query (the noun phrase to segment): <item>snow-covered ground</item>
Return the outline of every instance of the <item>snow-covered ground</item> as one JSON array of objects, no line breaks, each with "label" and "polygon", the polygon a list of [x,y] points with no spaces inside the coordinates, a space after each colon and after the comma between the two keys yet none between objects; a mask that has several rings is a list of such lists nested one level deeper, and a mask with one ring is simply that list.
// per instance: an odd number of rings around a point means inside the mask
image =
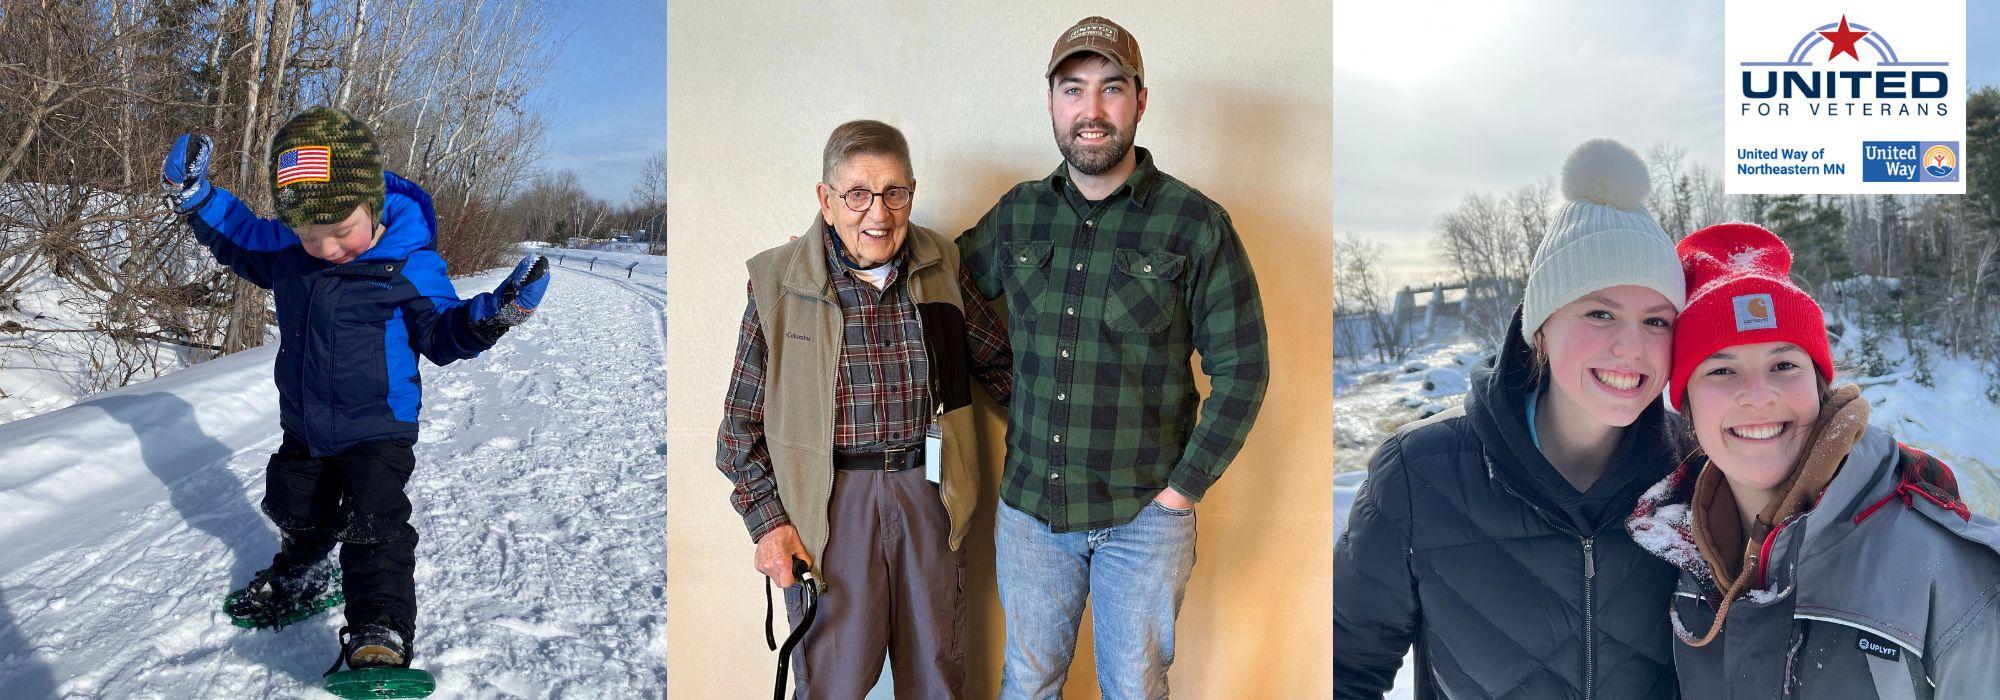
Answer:
[{"label": "snow-covered ground", "polygon": [[666,257],[662,256],[604,251],[549,248],[538,251],[543,255],[551,258],[558,269],[583,271],[645,287],[664,295]]},{"label": "snow-covered ground", "polygon": [[[624,270],[557,268],[540,314],[481,357],[442,368],[425,365],[423,435],[409,488],[419,533],[417,665],[437,673],[440,697],[650,697],[664,693],[664,260],[653,256],[626,256],[641,264],[629,282]],[[270,372],[274,348],[267,347],[197,365],[0,428],[0,606],[0,697],[304,697],[317,695],[321,674],[336,656],[337,612],[274,633],[237,629],[218,611],[221,597],[266,564],[276,547],[276,532],[259,512],[266,458],[279,442]],[[502,270],[455,282],[463,296],[492,288]]]},{"label": "snow-covered ground", "polygon": [[1408,360],[1397,363],[1365,362],[1340,362],[1336,367],[1334,380],[1335,452],[1335,472],[1364,471],[1375,447],[1402,425],[1462,404],[1468,381],[1475,364],[1483,358],[1472,343],[1430,344],[1411,353]]},{"label": "snow-covered ground", "polygon": [[[1900,369],[1880,377],[1836,376],[1836,384],[1859,383],[1872,406],[1870,423],[1891,433],[1901,441],[1935,455],[1953,468],[1964,496],[1975,512],[2000,519],[2000,432],[2000,408],[1986,398],[1987,374],[1971,359],[1932,355],[1933,388],[1921,386],[1913,378],[1914,362],[1900,342],[1883,341],[1883,356]],[[1335,538],[1344,531],[1352,502],[1365,477],[1367,461],[1378,444],[1401,425],[1460,404],[1473,367],[1484,359],[1470,342],[1425,346],[1403,363],[1343,362],[1335,369]],[[1858,364],[1860,332],[1849,332],[1833,349],[1838,368],[1845,370]],[[1390,699],[1411,697],[1413,679],[1407,658]]]},{"label": "snow-covered ground", "polygon": [[[119,346],[101,332],[86,332],[103,324],[111,295],[51,273],[47,262],[34,261],[30,270],[0,294],[0,424],[69,406],[83,398],[122,384],[151,379],[199,362],[214,353],[162,343],[148,342]],[[169,247],[168,264],[189,269],[212,264],[195,258],[207,255],[183,241]],[[16,260],[0,259],[0,277],[8,277]],[[112,270],[126,261],[115,252],[104,266]],[[0,230],[0,240],[9,234]]]}]

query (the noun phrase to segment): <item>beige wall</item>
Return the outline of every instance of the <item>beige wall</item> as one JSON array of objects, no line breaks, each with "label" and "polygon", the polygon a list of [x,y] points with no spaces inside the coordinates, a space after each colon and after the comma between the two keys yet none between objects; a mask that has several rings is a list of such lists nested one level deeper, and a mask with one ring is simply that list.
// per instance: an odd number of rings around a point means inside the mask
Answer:
[{"label": "beige wall", "polygon": [[[669,305],[668,636],[670,695],[677,698],[756,697],[767,691],[775,658],[762,641],[763,579],[750,568],[752,548],[713,464],[722,397],[744,299],[743,260],[798,233],[811,216],[821,148],[831,127],[853,118],[878,118],[900,127],[911,140],[919,189],[914,221],[948,233],[966,229],[1013,183],[1043,176],[1060,161],[1050,134],[1042,75],[1053,39],[1086,11],[1054,3],[674,3],[669,4]],[[1148,68],[1149,108],[1136,136],[1161,168],[1202,190],[1230,210],[1259,276],[1271,336],[1274,379],[1250,442],[1200,508],[1199,559],[1182,614],[1172,685],[1180,697],[1328,697],[1331,687],[1331,280],[1331,24],[1329,4],[1112,2],[1090,8],[1126,26],[1139,40]],[[990,499],[971,535],[973,631],[968,643],[973,697],[994,696],[1003,630],[992,579]],[[1096,696],[1087,635],[1068,686],[1072,697]],[[1003,423],[981,397],[990,430],[988,477],[997,485]]]}]

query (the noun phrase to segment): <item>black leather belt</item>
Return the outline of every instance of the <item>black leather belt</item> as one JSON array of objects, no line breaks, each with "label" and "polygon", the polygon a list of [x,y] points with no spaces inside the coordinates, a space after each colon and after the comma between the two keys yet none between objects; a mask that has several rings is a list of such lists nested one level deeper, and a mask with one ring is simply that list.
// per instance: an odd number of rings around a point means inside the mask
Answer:
[{"label": "black leather belt", "polygon": [[922,467],[924,462],[924,454],[922,445],[913,445],[877,452],[854,454],[835,454],[833,459],[834,469],[893,472]]}]

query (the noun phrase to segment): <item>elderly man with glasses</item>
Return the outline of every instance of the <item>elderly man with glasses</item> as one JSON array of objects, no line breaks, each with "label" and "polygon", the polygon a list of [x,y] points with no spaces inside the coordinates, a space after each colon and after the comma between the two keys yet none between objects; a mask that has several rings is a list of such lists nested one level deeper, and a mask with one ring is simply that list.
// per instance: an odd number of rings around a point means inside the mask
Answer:
[{"label": "elderly man with glasses", "polygon": [[1011,393],[1011,358],[1005,330],[976,288],[949,238],[909,223],[915,185],[907,142],[897,129],[873,120],[837,126],[825,146],[817,215],[803,235],[749,260],[749,303],[743,318],[718,441],[718,467],[732,482],[732,501],[755,543],[755,569],[786,590],[787,607],[797,625],[803,593],[794,583],[793,560],[807,564],[820,583],[819,612],[793,659],[799,698],[860,698],[876,683],[886,653],[892,656],[896,695],[903,698],[962,697],[964,680],[964,538],[980,495],[970,402],[974,380],[1004,406]]}]

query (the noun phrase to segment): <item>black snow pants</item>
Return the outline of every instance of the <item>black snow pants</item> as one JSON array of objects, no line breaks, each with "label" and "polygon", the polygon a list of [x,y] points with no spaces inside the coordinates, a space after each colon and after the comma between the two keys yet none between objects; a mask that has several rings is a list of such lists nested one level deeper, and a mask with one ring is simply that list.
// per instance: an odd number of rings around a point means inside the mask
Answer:
[{"label": "black snow pants", "polygon": [[403,490],[415,467],[412,441],[392,440],[363,443],[334,455],[312,458],[304,442],[287,432],[280,448],[269,460],[263,510],[285,535],[273,565],[287,571],[303,570],[325,559],[337,543],[342,544],[339,557],[348,625],[382,624],[400,632],[407,643],[413,640],[416,603],[414,584],[414,550],[419,537],[409,521],[413,509]]}]

